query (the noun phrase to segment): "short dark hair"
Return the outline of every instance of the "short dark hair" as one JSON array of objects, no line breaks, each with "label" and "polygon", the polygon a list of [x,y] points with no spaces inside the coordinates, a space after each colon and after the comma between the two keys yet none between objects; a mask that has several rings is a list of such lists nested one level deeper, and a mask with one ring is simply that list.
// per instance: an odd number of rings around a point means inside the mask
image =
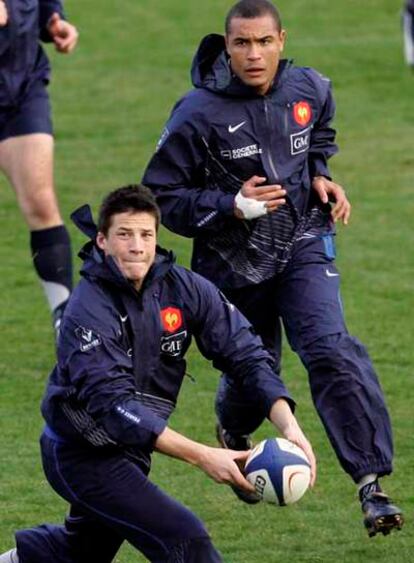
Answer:
[{"label": "short dark hair", "polygon": [[149,188],[138,184],[136,185],[128,185],[117,189],[109,193],[103,200],[99,211],[98,224],[98,230],[106,236],[111,225],[112,216],[117,214],[129,212],[146,212],[154,216],[156,224],[157,231],[160,224],[161,214],[154,195]]},{"label": "short dark hair", "polygon": [[253,19],[259,17],[267,15],[271,15],[275,22],[278,31],[282,31],[282,23],[279,11],[273,3],[268,0],[240,0],[231,8],[226,17],[225,24],[225,32],[227,36],[230,33],[231,21],[235,18]]}]

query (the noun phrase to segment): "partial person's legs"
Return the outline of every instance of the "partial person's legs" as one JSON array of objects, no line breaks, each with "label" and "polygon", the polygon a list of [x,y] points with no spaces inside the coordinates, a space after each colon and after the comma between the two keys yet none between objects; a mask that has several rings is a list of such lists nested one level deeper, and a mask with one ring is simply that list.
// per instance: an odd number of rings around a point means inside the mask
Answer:
[{"label": "partial person's legs", "polygon": [[414,69],[414,2],[412,0],[404,2],[406,3],[403,9],[402,16],[403,37],[404,43],[404,55],[406,64]]},{"label": "partial person's legs", "polygon": [[[279,374],[281,357],[281,328],[274,297],[274,279],[259,284],[224,292],[226,296],[244,315],[252,325],[256,333],[261,336],[266,349],[274,359],[274,372]],[[238,441],[238,436],[246,436],[256,430],[264,420],[263,412],[258,408],[254,397],[244,395],[242,390],[224,373],[220,380],[216,398],[216,413],[221,425],[234,439],[236,446]],[[242,441],[243,446],[231,449],[245,449],[247,443]]]},{"label": "partial person's legs", "polygon": [[31,249],[35,268],[43,286],[48,302],[56,323],[58,323],[72,288],[72,263],[70,241],[68,232],[62,221],[59,211],[53,183],[53,136],[43,133],[39,133],[8,138],[0,143],[0,168],[4,171],[15,191],[20,208],[31,233]]},{"label": "partial person's legs", "polygon": [[[222,374],[217,391],[215,407],[218,420],[216,431],[218,441],[222,447],[237,450],[247,450],[253,446],[250,436],[262,423],[264,419],[263,411],[258,407],[256,397],[247,394],[226,374]],[[261,336],[266,348],[274,359],[274,372],[279,374],[280,366],[281,338],[281,329],[277,310],[274,304],[274,281],[270,280],[256,285],[224,292],[226,296],[246,317],[252,325],[256,333]],[[241,489],[232,486],[233,490],[239,499],[249,504],[260,502],[258,496],[253,493],[247,493]]]},{"label": "partial person's legs", "polygon": [[[313,401],[339,461],[344,469],[361,488],[361,500],[364,504],[364,495],[380,491],[376,478],[391,473],[393,452],[391,425],[382,390],[367,351],[359,341],[348,333],[345,324],[339,290],[339,273],[334,265],[333,241],[326,237],[305,240],[298,244],[289,269],[282,275],[278,291],[278,301],[287,335],[292,348],[297,351],[308,372]],[[386,508],[385,513],[395,515],[402,514],[398,507]],[[398,520],[391,519],[390,527],[398,527]],[[387,531],[386,525],[381,531]]]},{"label": "partial person's legs", "polygon": [[21,530],[16,533],[16,555],[19,559],[19,563],[53,563],[112,563],[124,539],[103,523],[97,521],[89,516],[76,506],[72,506],[63,526],[45,524],[31,529]]},{"label": "partial person's legs", "polygon": [[110,563],[123,539],[128,541],[154,563],[220,563],[221,559],[201,521],[189,510],[154,485],[137,465],[116,452],[74,448],[43,435],[41,442],[45,474],[55,491],[77,508],[66,521],[64,527],[42,526],[16,533],[17,551],[21,563]]}]

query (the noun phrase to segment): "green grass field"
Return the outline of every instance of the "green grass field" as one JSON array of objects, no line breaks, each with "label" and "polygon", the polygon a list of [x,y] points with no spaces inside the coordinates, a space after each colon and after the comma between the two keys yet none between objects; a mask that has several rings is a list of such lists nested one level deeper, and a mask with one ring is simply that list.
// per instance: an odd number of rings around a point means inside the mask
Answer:
[{"label": "green grass field", "polygon": [[[206,523],[226,563],[409,563],[414,561],[414,511],[413,370],[414,186],[414,77],[403,65],[399,13],[401,1],[393,0],[295,0],[278,1],[288,33],[287,54],[300,64],[313,66],[332,78],[338,107],[336,123],[341,151],[332,162],[333,177],[345,186],[354,206],[350,227],[338,229],[339,265],[343,274],[343,295],[349,328],[367,344],[379,372],[392,417],[395,437],[395,474],[386,481],[386,489],[406,511],[406,526],[401,533],[369,539],[362,528],[360,510],[353,484],[341,471],[310,401],[305,372],[294,355],[287,349],[284,360],[284,376],[299,404],[298,417],[313,443],[319,462],[318,485],[295,506],[282,509],[264,505],[249,506],[240,504],[227,487],[216,485],[198,471],[182,463],[156,455],[152,479],[196,512]],[[189,66],[200,37],[209,32],[221,32],[224,15],[233,2],[229,0],[158,0],[153,2],[90,0],[86,2],[67,2],[68,16],[80,28],[81,38],[77,52],[70,57],[57,56],[50,50],[54,68],[52,90],[56,135],[56,183],[65,220],[75,207],[89,201],[95,208],[105,191],[139,179],[173,103],[189,86]],[[0,244],[1,277],[0,406],[0,553],[12,545],[14,530],[46,521],[61,521],[66,505],[51,491],[42,473],[37,442],[42,423],[38,406],[55,356],[50,321],[41,290],[30,264],[28,238],[10,188],[2,177],[0,196],[1,239]],[[188,366],[197,383],[186,382],[171,426],[200,441],[214,445],[214,395],[218,374],[193,350]],[[162,245],[174,248],[181,263],[188,265],[190,243],[162,231]],[[117,556],[119,563],[145,560],[126,544]],[[75,252],[85,240],[70,226]],[[268,424],[257,433],[257,439],[273,434]]]}]

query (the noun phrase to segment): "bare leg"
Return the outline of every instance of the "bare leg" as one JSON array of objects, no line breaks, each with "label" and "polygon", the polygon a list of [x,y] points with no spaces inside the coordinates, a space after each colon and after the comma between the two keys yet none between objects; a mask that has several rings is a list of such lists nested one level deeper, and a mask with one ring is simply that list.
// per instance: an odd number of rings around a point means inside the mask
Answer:
[{"label": "bare leg", "polygon": [[30,230],[38,230],[61,225],[62,222],[53,185],[53,148],[54,144],[52,135],[42,133],[15,137],[7,139],[0,143],[0,167],[8,178],[16,194],[18,202],[24,218]]},{"label": "bare leg", "polygon": [[38,133],[9,138],[0,143],[0,168],[8,178],[16,194],[17,200],[25,220],[31,232],[31,243],[34,266],[41,280],[50,307],[57,321],[60,317],[62,310],[69,296],[72,285],[72,269],[69,234],[63,224],[58,205],[53,183],[53,153],[54,141],[51,135],[43,133]]}]

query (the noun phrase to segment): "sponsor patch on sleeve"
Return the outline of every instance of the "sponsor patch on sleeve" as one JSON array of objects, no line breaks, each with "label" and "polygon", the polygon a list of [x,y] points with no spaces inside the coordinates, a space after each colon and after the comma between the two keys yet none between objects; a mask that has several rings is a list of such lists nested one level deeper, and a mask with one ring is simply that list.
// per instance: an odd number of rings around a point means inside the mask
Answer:
[{"label": "sponsor patch on sleeve", "polygon": [[102,344],[102,340],[99,334],[90,329],[80,326],[74,331],[78,339],[80,344],[80,348],[81,352],[86,352],[101,345]]}]

